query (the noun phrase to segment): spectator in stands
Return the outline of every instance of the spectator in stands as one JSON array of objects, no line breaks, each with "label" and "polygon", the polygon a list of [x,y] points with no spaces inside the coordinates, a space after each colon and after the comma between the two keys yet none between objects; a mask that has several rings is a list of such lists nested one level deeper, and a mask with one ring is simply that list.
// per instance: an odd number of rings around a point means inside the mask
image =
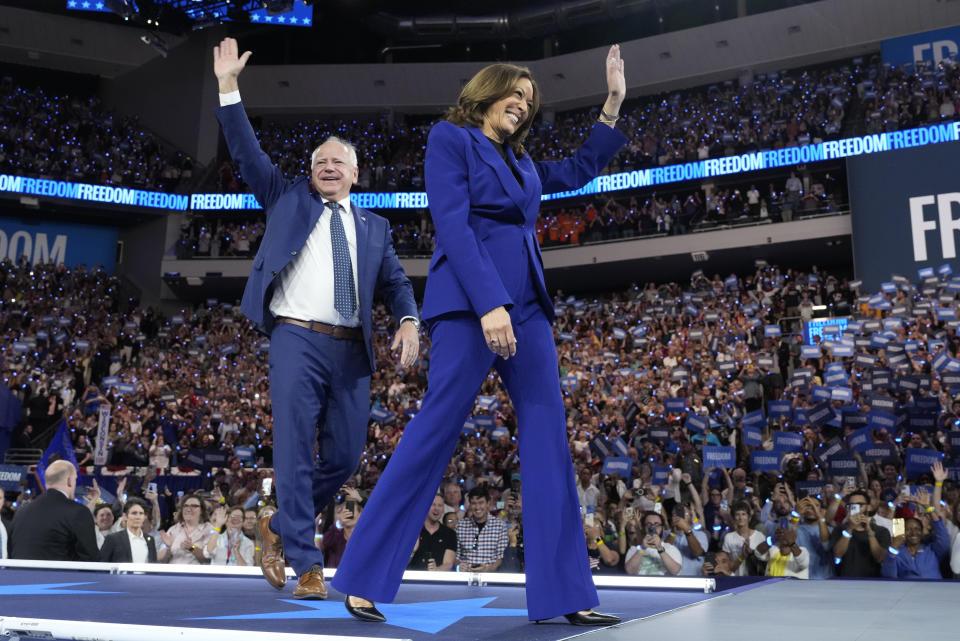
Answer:
[{"label": "spectator in stands", "polygon": [[147,504],[139,498],[131,498],[124,505],[124,528],[107,536],[100,550],[100,561],[105,562],[136,563],[157,563],[157,551],[154,537],[143,529],[147,519]]},{"label": "spectator in stands", "polygon": [[683,559],[679,576],[700,576],[704,555],[709,546],[709,539],[700,524],[702,523],[695,515],[694,511],[687,505],[681,503],[674,506],[671,524],[671,537],[670,541],[680,552]]},{"label": "spectator in stands", "polygon": [[890,544],[890,534],[886,529],[872,523],[866,509],[869,503],[869,495],[864,491],[856,490],[847,495],[845,500],[846,514],[843,524],[835,528],[831,534],[830,543],[835,558],[840,560],[837,566],[837,575],[844,577],[875,577],[880,575],[881,563],[887,554],[887,549]]},{"label": "spectator in stands", "polygon": [[508,541],[507,524],[496,517],[490,515],[489,491],[486,485],[479,485],[468,494],[469,506],[468,516],[457,524],[456,533],[458,547],[456,557],[462,571],[483,572],[495,572],[499,570]]},{"label": "spectator in stands", "polygon": [[596,508],[601,493],[599,488],[594,483],[594,476],[593,471],[587,464],[579,469],[577,476],[577,491],[581,508],[585,513],[588,508]]},{"label": "spectator in stands", "polygon": [[791,527],[776,527],[773,535],[768,537],[755,548],[754,553],[758,561],[766,562],[766,576],[784,576],[805,579],[809,578],[809,569],[810,555],[808,550],[797,544],[797,531]]},{"label": "spectator in stands", "polygon": [[733,562],[734,571],[737,576],[757,575],[756,566],[754,560],[754,552],[764,540],[764,535],[751,527],[752,507],[745,501],[738,501],[731,506],[731,511],[734,528],[724,536],[722,547],[723,551],[728,553]]},{"label": "spectator in stands", "polygon": [[929,542],[925,543],[924,528],[922,521],[916,517],[905,518],[904,535],[894,537],[883,560],[881,568],[882,576],[889,578],[912,579],[941,579],[940,562],[948,553],[950,549],[949,537],[945,526],[939,515],[939,510],[933,510],[931,514],[932,524],[932,535]]},{"label": "spectator in stands", "polygon": [[457,538],[455,532],[441,523],[440,519],[444,516],[445,503],[443,497],[438,494],[434,498],[407,568],[414,570],[441,571],[447,571],[452,569],[456,561],[457,545]]},{"label": "spectator in stands", "polygon": [[40,497],[19,508],[13,521],[8,552],[10,558],[58,561],[97,561],[99,557],[92,516],[88,509],[74,501],[77,477],[77,471],[73,464],[63,459],[50,464],[45,471],[44,478],[46,490]]},{"label": "spectator in stands", "polygon": [[830,529],[827,524],[823,509],[819,501],[813,496],[807,496],[798,501],[797,510],[802,520],[797,529],[797,544],[808,550],[810,557],[808,576],[812,579],[823,579],[832,577],[834,568],[832,549],[830,545]]},{"label": "spectator in stands", "polygon": [[163,542],[158,553],[158,561],[179,564],[208,564],[209,560],[204,554],[204,549],[215,534],[214,529],[208,521],[206,504],[197,493],[185,494],[177,512],[175,524],[165,532],[161,532]]},{"label": "spectator in stands", "polygon": [[116,520],[110,504],[106,503],[99,503],[94,508],[93,513],[96,530],[95,532],[98,549],[102,549],[106,536],[117,532],[121,529],[119,521]]},{"label": "spectator in stands", "polygon": [[325,567],[338,567],[348,542],[351,536],[363,510],[364,502],[357,492],[348,492],[345,496],[343,502],[337,505],[334,512],[334,522],[323,533],[322,545]]},{"label": "spectator in stands", "polygon": [[450,481],[445,484],[443,490],[444,510],[444,514],[452,512],[456,513],[458,519],[462,519],[466,512],[463,502],[461,487],[456,482]]},{"label": "spectator in stands", "polygon": [[683,559],[680,551],[671,543],[665,541],[665,530],[661,514],[652,511],[644,514],[641,524],[641,544],[628,548],[625,559],[625,570],[628,575],[652,575],[659,576],[679,574],[682,568]]},{"label": "spectator in stands", "polygon": [[254,542],[243,533],[244,511],[239,505],[228,508],[220,506],[213,511],[210,519],[210,523],[216,533],[209,538],[203,549],[203,555],[213,565],[229,565],[248,566],[252,565],[254,557]]}]

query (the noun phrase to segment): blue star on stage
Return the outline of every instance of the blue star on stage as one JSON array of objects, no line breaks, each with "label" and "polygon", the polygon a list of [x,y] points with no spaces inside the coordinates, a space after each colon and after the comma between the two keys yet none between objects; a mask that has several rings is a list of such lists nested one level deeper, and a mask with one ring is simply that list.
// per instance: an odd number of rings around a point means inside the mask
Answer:
[{"label": "blue star on stage", "polygon": [[103,2],[97,2],[96,7],[98,9],[103,10],[105,5],[104,4]]},{"label": "blue star on stage", "polygon": [[286,22],[286,18],[282,16],[280,16],[279,15],[278,20],[280,23],[284,23]]},{"label": "blue star on stage", "polygon": [[304,18],[300,21],[305,25],[309,25],[311,21],[309,18]]},{"label": "blue star on stage", "polygon": [[68,6],[69,8],[73,8],[76,7],[76,3],[75,0],[69,0],[68,2]]},{"label": "blue star on stage", "polygon": [[[398,604],[377,604],[377,608],[386,616],[388,624],[417,631],[434,634],[469,617],[527,617],[527,611],[523,609],[484,608],[497,597],[457,600]],[[293,600],[279,599],[283,602],[308,608],[304,610],[199,618],[187,620],[267,620],[290,619],[352,619],[342,603],[325,601],[308,602]]]},{"label": "blue star on stage", "polygon": [[95,590],[81,590],[63,589],[73,586],[90,585],[96,582],[82,582],[80,583],[61,583],[39,584],[0,585],[0,596],[44,595],[91,594],[120,594],[120,592],[103,591]]},{"label": "blue star on stage", "polygon": [[258,14],[251,14],[251,21],[256,22],[258,22],[260,19],[260,15]]}]

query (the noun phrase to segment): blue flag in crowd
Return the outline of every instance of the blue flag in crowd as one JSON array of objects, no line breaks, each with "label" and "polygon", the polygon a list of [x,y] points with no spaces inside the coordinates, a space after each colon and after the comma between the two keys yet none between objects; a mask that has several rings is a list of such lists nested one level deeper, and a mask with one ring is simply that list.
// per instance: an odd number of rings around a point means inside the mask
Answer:
[{"label": "blue flag in crowd", "polygon": [[66,460],[70,462],[79,470],[72,441],[71,434],[65,419],[62,419],[60,424],[51,442],[44,452],[36,467],[38,476],[41,482],[45,489],[44,475],[48,465],[58,459]]}]

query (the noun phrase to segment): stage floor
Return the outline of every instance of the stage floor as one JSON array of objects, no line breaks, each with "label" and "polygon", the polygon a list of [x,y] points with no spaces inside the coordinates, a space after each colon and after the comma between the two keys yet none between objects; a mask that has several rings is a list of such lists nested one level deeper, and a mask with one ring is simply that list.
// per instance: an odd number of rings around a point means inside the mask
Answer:
[{"label": "stage floor", "polygon": [[[377,604],[388,619],[387,625],[360,623],[345,613],[342,595],[332,590],[328,601],[297,601],[292,598],[292,582],[282,591],[273,590],[258,576],[233,577],[153,574],[110,574],[103,572],[0,568],[0,618],[9,617],[79,621],[200,631],[229,630],[258,633],[266,640],[277,634],[445,641],[556,641],[582,635],[591,641],[630,641],[671,637],[681,632],[684,637],[742,641],[746,633],[774,633],[778,641],[852,641],[860,639],[901,641],[926,638],[953,639],[959,624],[960,582],[826,581],[816,582],[774,579],[718,582],[718,591],[621,588],[600,590],[601,610],[621,615],[625,623],[609,629],[573,628],[561,618],[537,625],[527,620],[524,590],[519,586],[470,586],[462,584],[404,583],[394,604]],[[105,633],[97,638],[122,638]]]},{"label": "stage floor", "polygon": [[[327,601],[299,601],[292,598],[292,582],[282,591],[273,590],[261,577],[227,577],[184,575],[152,575],[8,568],[0,570],[0,617],[38,618],[125,624],[256,631],[271,633],[373,637],[422,641],[553,641],[584,633],[588,628],[572,627],[562,617],[539,625],[528,621],[523,586],[404,583],[394,604],[377,604],[388,619],[387,625],[363,623],[352,618],[344,609],[343,596],[332,589]],[[600,598],[602,610],[620,615],[625,620],[641,619],[722,595],[696,590],[601,589]]]},{"label": "stage floor", "polygon": [[584,641],[630,641],[672,638],[680,631],[683,638],[706,639],[713,641],[741,641],[749,637],[772,635],[778,641],[909,641],[957,639],[960,634],[960,581],[835,580],[823,581],[786,580],[766,583],[753,590],[722,593],[687,608],[593,632],[584,637]]}]

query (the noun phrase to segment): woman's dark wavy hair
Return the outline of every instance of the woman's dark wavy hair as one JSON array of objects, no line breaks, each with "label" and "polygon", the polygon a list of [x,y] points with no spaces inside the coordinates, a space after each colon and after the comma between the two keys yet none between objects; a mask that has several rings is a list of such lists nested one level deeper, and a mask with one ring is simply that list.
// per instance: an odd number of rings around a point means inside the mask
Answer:
[{"label": "woman's dark wavy hair", "polygon": [[514,133],[506,139],[518,159],[526,153],[522,143],[529,132],[534,118],[540,107],[540,95],[538,86],[529,68],[505,63],[495,63],[482,69],[469,80],[462,90],[456,105],[448,109],[445,115],[447,121],[459,126],[468,125],[482,127],[484,114],[491,105],[512,92],[518,80],[525,78],[531,82],[533,88],[532,105],[527,117]]}]

